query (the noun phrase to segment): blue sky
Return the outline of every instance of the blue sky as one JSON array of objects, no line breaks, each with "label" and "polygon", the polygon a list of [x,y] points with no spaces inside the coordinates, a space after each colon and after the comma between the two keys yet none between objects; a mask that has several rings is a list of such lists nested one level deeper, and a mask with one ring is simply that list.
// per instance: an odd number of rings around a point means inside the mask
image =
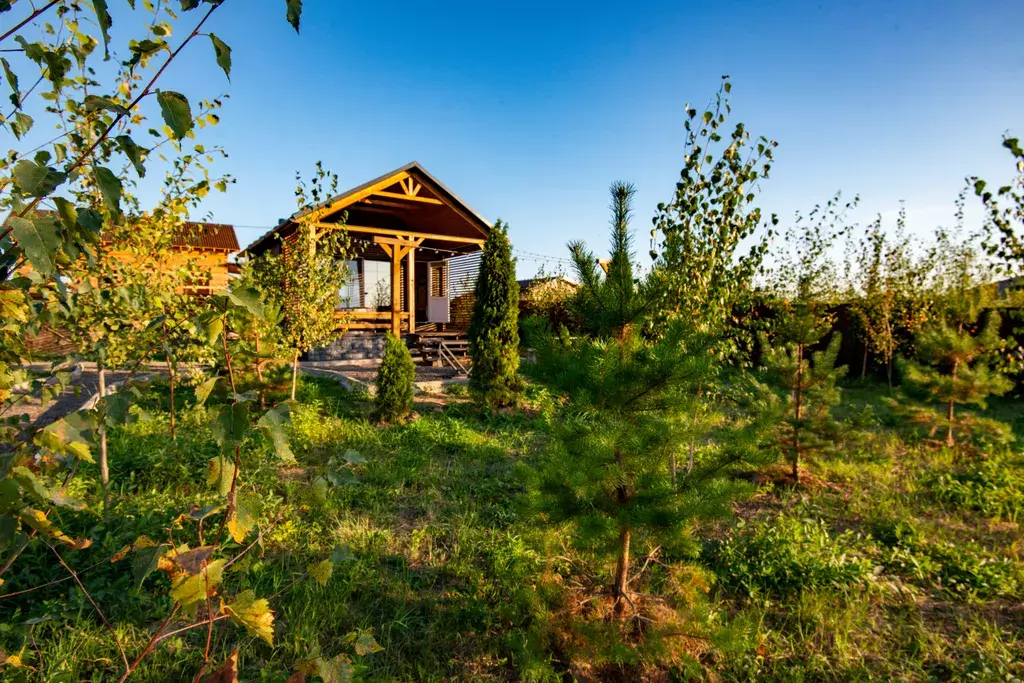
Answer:
[{"label": "blue sky", "polygon": [[[352,186],[415,158],[487,218],[508,220],[514,245],[524,251],[564,257],[566,240],[583,237],[602,249],[606,240],[608,184],[622,178],[638,185],[636,228],[645,235],[656,204],[668,198],[681,165],[683,105],[707,103],[725,73],[732,78],[734,120],[779,142],[773,177],[762,185],[761,206],[784,216],[826,200],[836,189],[863,199],[855,218],[864,222],[906,200],[913,231],[952,221],[953,202],[967,175],[980,174],[1001,182],[1014,170],[999,141],[1006,130],[1024,136],[1024,10],[1014,1],[712,2],[443,2],[357,3],[305,0],[302,31],[297,37],[285,21],[282,0],[228,0],[209,26],[234,48],[234,67],[230,85],[215,66],[209,42],[197,43],[174,67],[164,85],[198,97],[230,92],[221,126],[204,140],[224,145],[232,157],[217,166],[238,178],[226,196],[212,196],[205,207],[216,220],[237,224],[245,244],[293,210],[294,174],[321,160],[340,175],[342,186]],[[519,272],[530,275],[538,263],[522,259]]]}]

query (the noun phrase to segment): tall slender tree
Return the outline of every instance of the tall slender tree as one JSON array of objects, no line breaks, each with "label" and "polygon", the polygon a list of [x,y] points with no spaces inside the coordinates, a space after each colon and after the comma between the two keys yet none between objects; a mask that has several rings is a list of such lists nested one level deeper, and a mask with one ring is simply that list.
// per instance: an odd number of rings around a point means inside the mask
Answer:
[{"label": "tall slender tree", "polygon": [[515,273],[515,262],[512,257],[507,225],[498,220],[487,237],[476,284],[474,309],[468,332],[472,368],[470,374],[470,391],[481,401],[496,408],[516,405],[521,398],[522,382],[519,373],[519,342],[518,319],[519,287]]}]

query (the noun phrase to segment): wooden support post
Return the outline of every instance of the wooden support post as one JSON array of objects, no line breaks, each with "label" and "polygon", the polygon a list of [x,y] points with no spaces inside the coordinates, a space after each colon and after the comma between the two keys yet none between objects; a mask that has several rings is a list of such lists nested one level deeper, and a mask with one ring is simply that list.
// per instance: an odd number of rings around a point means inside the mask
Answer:
[{"label": "wooden support post", "polygon": [[406,295],[407,307],[409,315],[409,323],[408,330],[409,334],[415,333],[416,322],[415,317],[416,313],[415,304],[415,248],[410,248],[408,253],[406,269],[407,269],[406,286]]},{"label": "wooden support post", "polygon": [[391,251],[392,261],[391,284],[392,306],[392,313],[391,324],[392,332],[396,337],[400,336],[401,292],[401,279],[400,275],[401,265],[401,250],[396,247]]}]

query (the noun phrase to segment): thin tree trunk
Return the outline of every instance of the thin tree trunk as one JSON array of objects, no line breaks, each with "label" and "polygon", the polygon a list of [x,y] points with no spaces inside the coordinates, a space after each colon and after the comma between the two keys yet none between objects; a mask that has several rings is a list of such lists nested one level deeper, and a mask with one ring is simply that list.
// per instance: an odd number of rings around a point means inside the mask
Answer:
[{"label": "thin tree trunk", "polygon": [[291,384],[291,400],[295,400],[297,383],[298,368],[299,356],[299,352],[296,348],[293,358]]},{"label": "thin tree trunk", "polygon": [[[954,399],[952,396],[948,399],[947,410],[947,424],[946,446],[955,446],[954,435],[954,429],[953,425],[954,415]],[[958,367],[958,363],[954,363],[952,369],[951,377],[952,377],[954,388],[955,388]]]},{"label": "thin tree trunk", "polygon": [[619,553],[613,585],[613,595],[615,599],[614,612],[618,617],[623,611],[628,589],[628,572],[630,557],[630,548],[631,536],[630,529],[623,525],[620,529],[619,544]]},{"label": "thin tree trunk", "polygon": [[172,441],[176,441],[175,405],[175,374],[172,362],[168,355],[167,362],[167,367],[169,375],[170,413],[170,433]]},{"label": "thin tree trunk", "polygon": [[[107,512],[109,507],[109,473],[107,447],[107,439],[106,426],[101,423],[100,430],[100,462],[99,460],[103,498],[103,502],[104,516]],[[98,359],[97,364],[99,396],[101,400],[106,394],[106,387],[105,368],[102,359]]]},{"label": "thin tree trunk", "polygon": [[261,348],[260,336],[258,330],[255,333],[256,365],[256,373],[260,385],[259,392],[259,397],[261,409],[266,407],[265,404],[264,379],[262,371],[262,359],[260,358]]},{"label": "thin tree trunk", "polygon": [[802,416],[802,397],[803,367],[802,363],[803,359],[803,344],[798,344],[797,348],[798,364],[795,389],[795,417],[792,462],[792,473],[795,484],[799,484],[799,434]]},{"label": "thin tree trunk", "polygon": [[863,356],[862,365],[862,379],[866,378],[868,364],[869,350],[867,344],[865,344],[864,352]]},{"label": "thin tree trunk", "polygon": [[887,358],[886,364],[888,385],[890,390],[894,389],[893,388],[893,358],[891,354]]},{"label": "thin tree trunk", "polygon": [[676,451],[673,447],[670,457],[670,461],[671,477],[673,489],[677,486],[677,458]]}]

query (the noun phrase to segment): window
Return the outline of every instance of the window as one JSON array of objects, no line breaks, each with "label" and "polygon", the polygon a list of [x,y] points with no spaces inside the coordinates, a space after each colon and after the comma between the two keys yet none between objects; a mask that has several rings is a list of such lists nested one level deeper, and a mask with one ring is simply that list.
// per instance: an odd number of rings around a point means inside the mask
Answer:
[{"label": "window", "polygon": [[345,283],[339,291],[340,299],[338,309],[349,309],[361,307],[361,291],[360,280],[358,270],[358,261],[352,261],[342,261],[338,262],[339,268],[346,270],[345,279]]},{"label": "window", "polygon": [[390,309],[391,305],[391,262],[374,261],[364,260],[363,295],[364,306],[370,308],[383,309]]},{"label": "window", "polygon": [[445,263],[430,263],[430,297],[447,297],[447,284],[445,276],[446,272]]}]

